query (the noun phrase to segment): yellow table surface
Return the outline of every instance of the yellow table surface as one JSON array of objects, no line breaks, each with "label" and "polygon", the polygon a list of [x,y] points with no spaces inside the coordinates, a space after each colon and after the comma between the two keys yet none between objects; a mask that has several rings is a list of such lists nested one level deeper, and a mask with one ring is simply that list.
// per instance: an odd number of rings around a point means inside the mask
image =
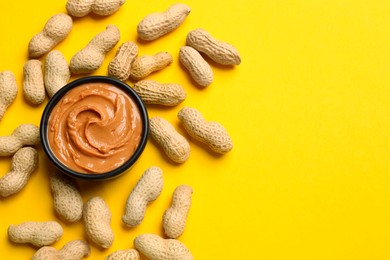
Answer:
[{"label": "yellow table surface", "polygon": [[[124,176],[110,181],[79,184],[84,201],[93,196],[101,196],[107,203],[112,213],[111,225],[115,234],[115,241],[110,249],[102,250],[93,245],[89,259],[102,259],[114,250],[133,248],[133,240],[138,234],[153,233],[162,235],[162,214],[170,204],[173,190],[182,183],[194,187],[193,200],[185,232],[179,239],[187,245],[196,259],[390,259],[390,253],[390,119],[390,2],[385,0],[297,0],[185,1],[193,9],[185,22],[175,31],[153,42],[147,43],[137,41],[136,27],[139,21],[150,12],[162,11],[176,1],[127,1],[116,14],[103,18],[89,16],[75,20],[72,32],[56,49],[61,50],[68,60],[109,24],[116,24],[121,31],[121,41],[106,57],[104,65],[92,75],[106,75],[109,62],[122,42],[136,40],[140,55],[169,51],[175,60],[169,67],[148,77],[163,82],[181,83],[187,93],[187,99],[177,107],[149,106],[149,117],[161,116],[170,121],[191,143],[191,157],[182,165],[172,163],[150,139],[138,163]],[[41,30],[50,16],[65,11],[66,0],[1,1],[0,6],[0,70],[10,70],[15,73],[19,87],[18,96],[0,123],[0,135],[8,135],[21,123],[38,124],[47,101],[37,107],[27,104],[22,94],[23,66],[27,59],[27,45],[32,36]],[[54,213],[48,179],[50,174],[48,161],[40,147],[40,164],[25,188],[17,194],[0,200],[0,259],[29,259],[37,249],[29,245],[11,243],[7,236],[7,226],[27,221],[58,220],[64,228],[64,236],[53,246],[59,248],[72,239],[86,239],[82,221],[70,225],[58,219]],[[212,65],[215,76],[213,84],[204,89],[198,88],[178,61],[179,48],[185,44],[186,33],[201,26],[216,37],[232,44],[241,52],[242,64],[236,67]],[[226,155],[218,156],[188,136],[177,118],[177,113],[184,105],[200,109],[206,119],[218,121],[226,127],[234,142],[234,149]],[[127,196],[145,170],[153,164],[163,169],[165,182],[162,195],[148,207],[144,221],[134,229],[125,228],[121,222]],[[1,175],[9,171],[11,157],[0,158]]]}]

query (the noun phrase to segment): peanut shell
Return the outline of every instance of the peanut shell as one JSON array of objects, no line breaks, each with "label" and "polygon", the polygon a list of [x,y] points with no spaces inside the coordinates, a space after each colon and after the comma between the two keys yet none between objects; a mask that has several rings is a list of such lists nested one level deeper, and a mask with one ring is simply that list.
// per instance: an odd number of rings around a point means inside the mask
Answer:
[{"label": "peanut shell", "polygon": [[165,83],[165,84],[152,80],[145,79],[137,82],[134,84],[133,88],[137,93],[145,104],[155,104],[167,106],[175,106],[179,104],[184,101],[186,97],[186,93],[182,86],[178,84],[172,83]]},{"label": "peanut shell", "polygon": [[108,69],[108,75],[116,78],[122,81],[126,81],[129,78],[130,74],[130,70],[133,63],[135,59],[138,54],[138,46],[133,42],[124,42],[119,48],[114,58],[110,63]]},{"label": "peanut shell", "polygon": [[174,30],[182,24],[190,12],[191,11],[190,7],[184,4],[180,3],[172,4],[166,11],[159,13],[153,13],[148,15],[139,23],[137,27],[138,37],[143,40],[150,41],[154,40]]},{"label": "peanut shell", "polygon": [[197,50],[191,47],[187,46],[180,47],[179,59],[182,64],[187,70],[191,76],[198,85],[202,87],[207,87],[213,82],[214,78],[213,72],[210,66],[204,59]]},{"label": "peanut shell", "polygon": [[233,144],[231,139],[226,129],[219,123],[214,121],[210,122],[207,122],[199,111],[193,108],[185,107],[180,110],[178,114],[178,118],[182,121],[184,127],[188,134],[197,140],[205,144],[212,150],[217,153],[224,154],[228,152],[233,148]]},{"label": "peanut shell", "polygon": [[209,34],[206,30],[202,29],[197,29],[189,32],[186,39],[186,44],[192,47],[200,52],[205,54],[213,60],[218,63],[224,65],[240,65],[241,61],[240,55],[237,50],[234,46],[228,43],[216,39]]}]

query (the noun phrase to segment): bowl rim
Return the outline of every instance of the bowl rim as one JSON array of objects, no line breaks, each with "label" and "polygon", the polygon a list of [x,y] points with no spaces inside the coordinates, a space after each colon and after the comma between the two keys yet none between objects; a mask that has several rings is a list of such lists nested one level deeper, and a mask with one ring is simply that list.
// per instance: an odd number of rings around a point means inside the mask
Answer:
[{"label": "bowl rim", "polygon": [[[114,78],[106,76],[86,76],[70,82],[64,86],[58,91],[52,97],[47,104],[43,112],[40,123],[40,138],[43,149],[45,153],[54,166],[62,172],[72,177],[87,180],[104,180],[111,179],[120,175],[130,168],[138,159],[141,155],[147,143],[149,132],[149,116],[145,105],[137,93],[126,83]],[[129,95],[138,107],[143,125],[143,129],[140,142],[134,154],[123,164],[117,168],[108,172],[96,174],[91,174],[81,173],[71,169],[64,164],[55,156],[50,147],[47,132],[48,134],[48,122],[52,111],[57,104],[68,91],[83,84],[90,83],[98,83],[96,82],[108,83],[118,87]]]}]

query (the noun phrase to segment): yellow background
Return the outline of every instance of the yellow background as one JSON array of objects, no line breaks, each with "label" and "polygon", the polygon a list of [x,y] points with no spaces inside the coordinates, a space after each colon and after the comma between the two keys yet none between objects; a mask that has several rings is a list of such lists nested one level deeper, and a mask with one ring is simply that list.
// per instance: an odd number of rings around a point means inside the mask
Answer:
[{"label": "yellow background", "polygon": [[[163,82],[176,82],[182,84],[188,96],[184,103],[175,108],[149,107],[150,116],[161,116],[169,120],[179,132],[188,137],[177,119],[177,111],[184,106],[192,106],[200,110],[208,120],[217,120],[226,127],[234,142],[234,149],[226,155],[217,156],[190,138],[191,156],[183,165],[172,164],[151,140],[138,163],[124,176],[111,181],[91,183],[79,182],[84,201],[93,196],[103,196],[111,210],[115,241],[111,248],[102,251],[93,245],[90,259],[100,259],[118,249],[132,248],[134,236],[144,233],[162,234],[161,216],[170,203],[174,187],[184,183],[194,187],[193,202],[185,232],[180,238],[198,259],[390,259],[390,138],[390,2],[386,0],[247,0],[204,1],[186,0],[192,10],[185,22],[175,31],[151,43],[139,43],[139,54],[151,54],[161,51],[169,51],[175,59],[171,66],[148,77]],[[16,74],[20,92],[0,123],[0,135],[7,135],[22,122],[38,124],[45,104],[33,107],[25,103],[21,90],[23,65],[27,58],[27,46],[31,37],[38,32],[52,15],[65,11],[65,1],[1,1],[0,6],[0,71],[10,69]],[[55,219],[48,180],[50,172],[47,160],[40,148],[40,165],[24,189],[16,195],[0,200],[0,259],[29,259],[36,250],[32,246],[12,244],[7,237],[7,226],[29,220],[42,221]],[[200,26],[218,38],[235,45],[241,53],[242,64],[236,67],[212,66],[215,76],[214,83],[205,89],[196,87],[178,61],[178,52],[188,32]],[[91,38],[110,24],[116,24],[121,31],[121,42],[107,55],[105,63],[94,75],[106,75],[108,62],[112,59],[119,44],[125,41],[137,41],[136,26],[143,17],[152,12],[164,10],[175,1],[129,1],[116,14],[105,18],[90,16],[75,20],[72,32],[56,49],[61,50],[69,62],[74,53],[86,45]],[[126,198],[143,172],[154,164],[164,170],[165,185],[161,196],[149,206],[143,223],[137,228],[127,229],[121,223]],[[71,239],[85,238],[82,221],[72,225],[60,221],[65,231],[63,236],[54,246],[58,249]],[[9,171],[10,158],[0,158],[1,175]]]}]

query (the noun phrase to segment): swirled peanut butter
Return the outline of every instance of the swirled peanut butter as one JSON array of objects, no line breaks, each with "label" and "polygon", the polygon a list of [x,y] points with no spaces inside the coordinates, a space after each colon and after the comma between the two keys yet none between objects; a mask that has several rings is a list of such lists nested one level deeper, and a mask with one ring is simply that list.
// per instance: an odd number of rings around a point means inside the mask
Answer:
[{"label": "swirled peanut butter", "polygon": [[76,172],[96,174],[108,172],[117,168],[125,163],[135,152],[140,142],[143,127],[139,109],[131,97],[119,88],[111,84],[98,82],[100,83],[89,83],[83,84],[72,89],[64,95],[54,108],[51,113],[48,124],[48,138],[50,147],[55,156],[65,165]]}]

